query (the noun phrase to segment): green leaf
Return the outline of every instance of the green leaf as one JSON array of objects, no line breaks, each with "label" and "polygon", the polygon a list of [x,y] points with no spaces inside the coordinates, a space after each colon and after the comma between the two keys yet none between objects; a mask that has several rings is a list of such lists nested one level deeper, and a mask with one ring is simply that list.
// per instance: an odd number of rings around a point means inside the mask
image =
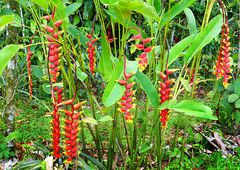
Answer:
[{"label": "green leaf", "polygon": [[36,24],[34,20],[30,20],[30,28],[32,33],[35,33],[36,29]]},{"label": "green leaf", "polygon": [[238,125],[240,122],[240,111],[236,111],[235,113],[235,117],[236,119],[235,120]]},{"label": "green leaf", "polygon": [[95,125],[99,124],[98,123],[98,121],[91,117],[84,117],[82,120],[83,122]]},{"label": "green leaf", "polygon": [[144,144],[141,148],[139,152],[141,155],[141,153],[145,153],[146,152],[152,148],[152,147],[151,143],[150,145],[148,144]]},{"label": "green leaf", "polygon": [[217,120],[217,117],[213,115],[211,108],[199,102],[197,102],[190,100],[184,100],[170,108],[178,112],[181,112],[187,115],[197,117],[204,118],[212,120]]},{"label": "green leaf", "polygon": [[234,83],[234,93],[238,95],[239,97],[240,95],[240,78],[237,78],[235,82]]},{"label": "green leaf", "polygon": [[[168,66],[170,66],[173,62],[177,60],[180,55],[183,51],[185,49],[192,43],[195,38],[196,38],[197,34],[192,34],[194,35],[191,35],[185,38],[172,47],[169,52]],[[167,56],[167,53],[164,55]]]},{"label": "green leaf", "polygon": [[108,116],[101,117],[98,121],[99,122],[105,122],[112,121],[114,119],[112,117],[108,115]]},{"label": "green leaf", "polygon": [[103,103],[106,107],[108,107],[112,105],[118,101],[119,101],[122,96],[123,96],[125,89],[125,87],[120,85],[117,81],[116,83],[116,81],[121,79],[123,72],[123,61],[120,61],[116,66],[114,71],[113,72],[112,76],[107,85],[104,91],[102,99]]},{"label": "green leaf", "polygon": [[42,85],[43,91],[47,94],[51,94],[51,92],[50,85],[45,83],[45,84]]},{"label": "green leaf", "polygon": [[101,37],[101,44],[102,48],[101,55],[99,61],[99,70],[102,74],[105,80],[108,81],[110,79],[111,75],[110,73],[112,73],[113,69],[113,65],[111,57],[112,55],[110,47],[108,42],[106,38],[102,32]]},{"label": "green leaf", "polygon": [[44,75],[41,67],[37,65],[31,65],[31,67],[33,75],[40,79],[44,76],[42,75]]},{"label": "green leaf", "polygon": [[191,10],[192,9],[186,8],[184,11],[185,14],[187,18],[188,23],[189,31],[191,35],[194,34],[198,33],[197,32],[197,28],[194,14],[193,13]]},{"label": "green leaf", "polygon": [[[43,89],[45,93],[50,94],[51,94],[51,89],[49,84],[48,83],[44,83],[42,86]],[[55,83],[54,82],[53,87],[63,87],[63,83]]]},{"label": "green leaf", "polygon": [[161,9],[162,3],[161,5],[161,0],[152,0],[155,2],[153,2],[155,9],[159,15],[161,13]]},{"label": "green leaf", "polygon": [[131,22],[130,18],[131,20],[131,11],[125,8],[123,8],[118,5],[117,6],[115,5],[110,5],[108,10],[105,10],[108,15],[110,16],[113,21],[113,22],[122,24],[124,26],[127,28],[128,28],[130,22]]},{"label": "green leaf", "polygon": [[180,76],[180,80],[186,90],[189,92],[191,91],[191,89],[188,81],[181,77]]},{"label": "green leaf", "polygon": [[21,137],[21,133],[20,132],[16,130],[16,131],[10,133],[4,140],[4,142],[7,142],[15,139],[19,137],[20,135]]},{"label": "green leaf", "polygon": [[[92,170],[87,164],[81,157],[78,157],[78,162],[77,162],[79,167],[80,167],[85,170]],[[81,154],[81,153],[80,152],[80,154]]]},{"label": "green leaf", "polygon": [[81,33],[77,28],[76,30],[76,27],[71,24],[70,25],[68,28],[68,31],[73,37],[77,39],[80,38],[80,41],[83,46],[87,47],[86,43],[88,42],[88,38]]},{"label": "green leaf", "polygon": [[106,170],[106,169],[99,161],[92,157],[82,152],[79,154],[84,157],[90,161],[100,170]]},{"label": "green leaf", "polygon": [[135,74],[138,70],[138,62],[136,61],[128,61],[127,59],[126,68],[126,72],[128,73]]},{"label": "green leaf", "polygon": [[31,160],[29,161],[24,161],[18,162],[18,164],[14,167],[18,170],[23,170],[32,169],[30,170],[39,169],[41,167],[42,161],[40,160]]},{"label": "green leaf", "polygon": [[82,72],[78,67],[77,69],[77,78],[82,81],[83,81],[89,76],[84,72]]},{"label": "green leaf", "polygon": [[198,34],[194,41],[189,47],[187,50],[184,58],[185,62],[189,63],[194,56],[195,55],[205,46],[209,43],[218,35],[221,30],[222,22],[222,15],[217,15],[219,16],[214,17],[203,30],[199,33]]},{"label": "green leaf", "polygon": [[67,6],[66,9],[66,15],[68,16],[72,14],[81,7],[82,3],[78,3],[76,2],[72,4]]},{"label": "green leaf", "polygon": [[141,0],[130,0],[132,1],[126,0],[121,0],[123,1],[119,1],[119,6],[123,8],[124,9],[128,10],[135,11],[142,14],[143,16],[148,17],[149,17],[158,21],[159,18],[157,13],[154,7],[147,3]]},{"label": "green leaf", "polygon": [[159,106],[159,109],[162,110],[172,108],[172,106],[176,105],[177,103],[177,101],[175,100],[169,100],[167,101],[166,101]]},{"label": "green leaf", "polygon": [[100,0],[101,3],[106,5],[113,4],[119,1],[120,0]]},{"label": "green leaf", "polygon": [[194,0],[182,0],[179,2],[174,6],[166,13],[163,16],[160,22],[160,29],[173,19],[173,18],[183,11],[185,9],[191,5],[196,1]]},{"label": "green leaf", "polygon": [[48,1],[46,0],[32,0],[32,1],[41,7],[45,10],[49,9],[48,8]]},{"label": "green leaf", "polygon": [[8,63],[12,58],[17,53],[20,48],[20,45],[11,44],[6,46],[2,49],[1,48],[0,55],[0,76],[2,76],[2,74]]},{"label": "green leaf", "polygon": [[240,106],[240,99],[238,99],[235,103],[235,108],[238,108],[239,110]]},{"label": "green leaf", "polygon": [[157,92],[155,88],[147,76],[143,73],[138,71],[135,75],[135,77],[136,81],[140,84],[142,89],[144,90],[147,95],[149,100],[153,107],[157,108],[159,104],[159,97]]},{"label": "green leaf", "polygon": [[4,16],[0,16],[0,30],[4,28],[2,27],[4,27],[8,24],[9,24],[13,23],[14,19],[14,15],[2,15]]},{"label": "green leaf", "polygon": [[236,94],[230,94],[232,95],[228,96],[228,101],[229,103],[233,103],[240,97]]}]

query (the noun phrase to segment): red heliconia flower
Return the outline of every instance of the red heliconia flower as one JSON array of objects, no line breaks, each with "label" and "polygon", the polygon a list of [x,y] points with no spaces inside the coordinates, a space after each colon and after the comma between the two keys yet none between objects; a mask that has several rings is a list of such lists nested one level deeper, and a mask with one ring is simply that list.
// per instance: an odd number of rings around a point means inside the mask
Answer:
[{"label": "red heliconia flower", "polygon": [[56,103],[54,105],[54,109],[52,114],[53,116],[52,124],[53,128],[52,132],[53,142],[52,140],[53,148],[53,153],[54,157],[59,158],[61,157],[60,152],[60,119],[59,108],[57,104],[61,102],[62,102],[63,98],[63,88],[55,86],[53,89],[55,94],[56,94],[57,98],[55,97]]},{"label": "red heliconia flower", "polygon": [[[47,39],[49,43],[49,53],[48,57],[49,63],[49,72],[51,76],[51,80],[54,84],[57,80],[58,75],[59,77],[59,72],[60,54],[61,47],[60,46],[56,41],[59,41],[59,37],[63,32],[58,30],[58,29],[61,25],[62,24],[62,20],[59,20],[54,23],[54,26],[56,27],[46,26],[45,27],[46,31],[51,35],[47,37]],[[44,19],[50,20],[50,18],[54,19],[54,14],[50,16],[45,16]]]},{"label": "red heliconia flower", "polygon": [[96,41],[97,40],[92,38],[92,34],[88,34],[87,37],[89,40],[87,43],[88,48],[87,50],[89,61],[89,67],[90,71],[92,74],[93,75],[94,75],[95,69],[95,48],[94,44]]},{"label": "red heliconia flower", "polygon": [[143,51],[143,53],[139,54],[141,55],[136,58],[136,59],[138,62],[138,66],[140,70],[141,71],[142,71],[146,68],[148,64],[147,53],[151,52],[152,48],[151,46],[147,47],[146,44],[150,43],[152,39],[153,38],[149,37],[145,39],[142,38],[141,34],[137,34],[139,35],[135,35],[128,41],[139,40],[140,40],[141,43],[139,44],[135,44],[136,48],[139,50]]},{"label": "red heliconia flower", "polygon": [[[65,121],[65,128],[64,126],[65,134],[65,155],[68,157],[66,161],[69,163],[75,158],[76,158],[78,154],[77,143],[77,138],[79,130],[79,125],[80,117],[83,111],[78,111],[81,110],[82,106],[85,102],[84,100],[84,102],[80,102],[74,105],[71,102],[71,111],[69,110],[63,110],[66,116]],[[73,101],[72,99],[71,101]]]},{"label": "red heliconia flower", "polygon": [[124,95],[123,95],[119,104],[122,107],[118,108],[118,112],[119,111],[125,114],[125,119],[128,123],[132,123],[133,116],[130,113],[130,109],[134,108],[135,104],[134,106],[133,102],[135,98],[133,96],[135,92],[132,89],[135,83],[136,82],[132,82],[131,78],[133,75],[134,74],[130,74],[126,73],[126,56],[124,56],[124,79],[122,80],[118,80],[118,83],[123,86],[125,86],[125,90]]},{"label": "red heliconia flower", "polygon": [[220,49],[219,50],[217,59],[216,64],[216,66],[214,74],[216,75],[217,79],[223,78],[223,84],[225,88],[229,85],[228,80],[231,78],[230,73],[231,72],[230,67],[231,67],[230,60],[230,54],[229,50],[230,46],[229,38],[230,40],[229,33],[229,29],[227,15],[226,9],[222,1],[219,1],[221,7],[223,11],[223,23],[221,33]]},{"label": "red heliconia flower", "polygon": [[[162,105],[165,101],[169,100],[170,96],[171,90],[170,86],[171,82],[169,79],[169,75],[173,73],[167,69],[166,68],[165,74],[162,72],[160,72],[160,77],[162,81],[159,82],[159,86],[160,86],[159,90],[160,96],[160,102]],[[160,120],[162,124],[162,128],[163,126],[164,128],[167,126],[167,122],[169,117],[169,109],[165,109],[160,111]]]}]

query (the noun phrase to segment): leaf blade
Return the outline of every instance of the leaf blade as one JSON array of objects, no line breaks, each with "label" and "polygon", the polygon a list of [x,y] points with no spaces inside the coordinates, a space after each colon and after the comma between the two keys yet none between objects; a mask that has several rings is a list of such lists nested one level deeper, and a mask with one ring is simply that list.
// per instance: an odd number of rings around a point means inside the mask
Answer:
[{"label": "leaf blade", "polygon": [[214,17],[203,30],[199,33],[198,34],[194,41],[189,47],[186,52],[184,59],[185,62],[190,62],[191,60],[197,52],[198,52],[206,45],[211,42],[212,39],[216,37],[219,33],[221,29],[222,21],[222,17],[223,16],[219,15],[215,17]]},{"label": "leaf blade", "polygon": [[196,117],[209,119],[212,120],[217,120],[217,117],[213,115],[212,111],[210,107],[204,105],[203,103],[197,102],[190,100],[184,100],[179,103],[173,106],[171,106],[171,110],[172,109],[178,112],[181,112],[187,115]]},{"label": "leaf blade", "polygon": [[155,88],[147,76],[143,73],[138,71],[135,75],[135,77],[136,81],[140,84],[142,88],[145,92],[147,95],[149,100],[153,107],[157,108],[159,105],[159,99],[158,94]]},{"label": "leaf blade", "polygon": [[107,85],[104,91],[102,99],[103,103],[106,107],[109,107],[115,103],[121,98],[124,93],[125,87],[120,85],[120,84],[116,82],[117,79],[118,81],[121,77],[123,73],[123,61],[119,61],[116,66],[114,71],[113,72],[112,76]]},{"label": "leaf blade", "polygon": [[1,62],[0,69],[0,76],[1,76],[8,63],[14,56],[18,51],[20,49],[20,45],[12,44],[5,46],[0,52],[0,64]]}]

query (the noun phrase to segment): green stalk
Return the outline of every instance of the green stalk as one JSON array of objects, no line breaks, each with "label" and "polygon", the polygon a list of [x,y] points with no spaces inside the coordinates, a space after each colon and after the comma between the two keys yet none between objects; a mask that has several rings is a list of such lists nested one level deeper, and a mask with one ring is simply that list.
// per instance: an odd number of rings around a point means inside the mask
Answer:
[{"label": "green stalk", "polygon": [[[194,61],[191,68],[191,74],[190,72],[189,83],[194,69],[195,67],[194,79],[191,91],[191,96],[193,99],[194,95],[194,93],[195,89],[194,91],[196,84],[196,80],[199,69],[201,62],[202,54],[201,56],[201,52],[202,51],[198,52],[196,56],[194,56],[194,60],[192,61]],[[205,11],[203,20],[201,28],[200,32],[201,31],[202,31],[204,27],[208,24],[210,16],[213,6],[215,2],[215,0],[208,0],[207,3]],[[196,61],[196,66],[195,64]]]},{"label": "green stalk", "polygon": [[[97,137],[96,144],[98,156],[99,161],[103,161],[102,157],[102,153],[100,148],[102,147],[102,149],[104,149],[102,144],[101,139],[98,128],[97,124],[96,126],[95,124],[96,139]],[[89,82],[87,80],[88,94],[88,95],[92,111],[93,115],[93,117],[96,121],[96,114],[94,106],[93,98],[92,97],[92,93]]]},{"label": "green stalk", "polygon": [[[174,140],[173,140],[171,148],[172,150],[173,151],[176,145],[179,134],[180,123],[178,123],[176,131],[175,130]],[[171,163],[171,158],[172,158],[170,153],[169,158],[169,163]]]},{"label": "green stalk", "polygon": [[165,139],[166,135],[166,128],[162,129],[161,141],[160,150],[160,158],[158,164],[159,168],[162,169],[161,165],[162,167],[162,161],[165,149],[164,151],[163,147],[165,146],[166,137]]},{"label": "green stalk", "polygon": [[179,163],[182,167],[181,163],[183,158],[184,153],[185,143],[187,138],[186,138],[184,133],[183,143],[181,149],[181,154],[179,162]]},{"label": "green stalk", "polygon": [[[136,103],[136,107],[134,117],[134,122],[133,126],[134,130],[133,128],[132,140],[131,147],[132,151],[131,158],[131,162],[130,169],[134,169],[133,168],[137,155],[138,150],[137,147],[138,149],[137,145],[138,147],[137,136],[137,124],[138,110],[139,100],[136,100],[137,101]],[[139,99],[139,92],[138,90],[136,97],[138,99]]]},{"label": "green stalk", "polygon": [[125,133],[126,137],[128,152],[129,150],[129,155],[131,155],[132,151],[130,145],[129,134],[127,128],[126,122],[125,118],[123,114],[121,114],[122,116],[124,128]]},{"label": "green stalk", "polygon": [[108,154],[107,165],[107,169],[110,169],[108,170],[112,169],[112,165],[114,158],[113,160],[114,154],[114,152],[115,142],[114,142],[117,129],[117,118],[116,103],[114,106],[113,120],[112,123],[112,127],[110,139],[108,149]]}]

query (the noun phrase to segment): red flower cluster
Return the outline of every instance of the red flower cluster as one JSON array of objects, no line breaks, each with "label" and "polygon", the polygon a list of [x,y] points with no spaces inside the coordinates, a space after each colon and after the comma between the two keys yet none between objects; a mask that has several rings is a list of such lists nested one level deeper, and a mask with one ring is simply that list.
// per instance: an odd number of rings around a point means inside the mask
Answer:
[{"label": "red flower cluster", "polygon": [[229,38],[230,38],[228,34],[229,34],[229,30],[228,23],[226,20],[226,24],[225,22],[222,27],[222,31],[221,34],[222,34],[220,46],[219,52],[216,64],[216,67],[215,74],[217,78],[218,79],[222,77],[223,77],[223,83],[224,87],[227,87],[228,85],[228,79],[229,79],[232,77],[228,74],[230,74],[230,66],[231,68],[230,59],[230,54],[229,49],[230,45]]},{"label": "red flower cluster", "polygon": [[[33,53],[31,52],[30,47],[29,45],[28,47],[27,51],[28,49],[27,56],[27,69],[28,73],[29,87],[29,93],[31,99],[32,97],[32,80],[31,71],[32,73],[31,66],[31,57]],[[31,45],[31,40],[30,43]]]},{"label": "red flower cluster", "polygon": [[[171,91],[170,84],[171,84],[171,80],[169,80],[169,75],[170,75],[173,73],[167,69],[166,70],[166,74],[165,74],[162,72],[160,72],[160,78],[162,79],[162,83],[161,81],[159,82],[160,88],[159,88],[161,103],[162,105],[165,101],[169,100]],[[166,127],[169,115],[169,109],[165,109],[161,111],[160,112],[160,120],[162,124],[162,126],[165,128]]]},{"label": "red flower cluster", "polygon": [[119,105],[122,107],[117,110],[125,114],[125,120],[130,123],[132,123],[132,119],[133,117],[130,113],[130,109],[136,106],[133,104],[132,104],[135,98],[132,96],[136,93],[132,90],[133,85],[134,87],[135,82],[133,82],[132,83],[131,78],[133,74],[127,74],[126,71],[126,56],[124,59],[124,78],[123,80],[119,80],[118,83],[123,86],[125,86],[125,91],[124,95],[121,99],[121,102],[119,102]]},{"label": "red flower cluster", "polygon": [[152,50],[152,46],[146,47],[147,44],[151,42],[152,38],[150,37],[149,37],[145,39],[143,39],[141,34],[139,34],[134,36],[130,39],[130,41],[135,40],[140,40],[141,42],[141,44],[137,44],[135,45],[138,50],[142,50],[143,51],[138,58],[135,59],[139,62],[138,63],[140,71],[142,71],[146,68],[148,63],[147,54],[148,53]]},{"label": "red flower cluster", "polygon": [[[59,34],[60,36],[63,32],[58,30],[58,29],[61,25],[62,24],[62,20],[61,20],[54,22],[54,27],[49,26],[45,26],[46,31],[52,35],[47,38],[49,43],[49,54],[48,58],[49,62],[49,66],[51,78],[51,80],[54,84],[57,80],[58,75],[59,77],[59,71],[60,55],[59,51],[61,50],[58,43],[55,42],[59,40]],[[50,21],[51,16],[45,16],[43,18],[49,21]]]},{"label": "red flower cluster", "polygon": [[87,37],[89,40],[87,43],[88,48],[87,50],[89,61],[89,67],[92,74],[94,75],[95,67],[95,48],[94,43],[96,43],[97,39],[93,39],[92,36],[92,34],[88,34]]},{"label": "red flower cluster", "polygon": [[79,130],[79,119],[82,113],[82,111],[79,111],[84,103],[86,102],[80,102],[74,105],[73,104],[73,100],[68,100],[63,102],[61,102],[56,106],[69,105],[71,106],[71,110],[63,110],[66,116],[64,129],[65,133],[64,136],[65,134],[65,154],[68,158],[67,159],[67,163],[70,163],[78,154],[77,142],[77,138]]},{"label": "red flower cluster", "polygon": [[53,129],[52,132],[53,142],[52,140],[53,144],[52,142],[53,148],[53,153],[54,157],[59,158],[61,157],[60,152],[60,144],[59,146],[60,142],[60,116],[58,112],[58,107],[56,106],[54,106],[54,109],[52,113],[53,117],[52,124]]},{"label": "red flower cluster", "polygon": [[52,132],[53,142],[53,154],[56,158],[60,158],[61,157],[60,152],[60,115],[58,111],[59,111],[59,107],[56,105],[61,102],[62,102],[63,97],[63,88],[57,86],[53,88],[55,94],[56,92],[57,96],[57,100],[55,97],[55,101],[57,101],[57,103],[54,103],[54,109],[52,113],[53,117],[52,124],[53,128]]}]

